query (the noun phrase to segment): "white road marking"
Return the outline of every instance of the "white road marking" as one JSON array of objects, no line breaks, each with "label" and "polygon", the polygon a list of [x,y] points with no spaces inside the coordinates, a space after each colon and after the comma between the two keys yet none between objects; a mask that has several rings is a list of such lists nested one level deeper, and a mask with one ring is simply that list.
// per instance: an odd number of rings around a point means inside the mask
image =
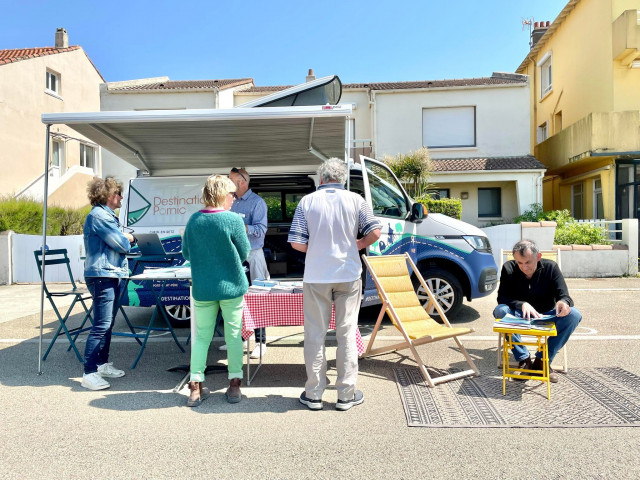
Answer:
[{"label": "white road marking", "polygon": [[[590,333],[577,333],[571,336],[571,342],[576,341],[621,341],[640,340],[640,335],[597,335]],[[468,341],[488,341],[495,342],[497,339],[497,335],[465,335],[460,337],[463,342]],[[19,343],[38,343],[38,339],[29,338],[31,339],[0,339],[0,344]],[[400,336],[388,336],[377,336],[377,341],[389,341],[398,342],[403,340],[404,338]],[[149,339],[148,343],[153,341],[162,343],[173,342],[171,337],[164,339]],[[123,343],[131,343],[136,342],[132,339],[112,339],[112,342]],[[42,345],[47,345],[50,340],[44,339]],[[61,342],[60,346],[68,347],[68,343]],[[179,339],[183,345],[187,338],[183,339]],[[266,337],[269,342],[274,341],[270,337]],[[79,339],[76,343],[85,343]],[[368,336],[364,336],[363,339],[368,339]],[[364,341],[366,346],[368,340]]]},{"label": "white road marking", "polygon": [[640,288],[571,288],[570,290],[571,292],[576,291],[630,291],[640,291]]}]

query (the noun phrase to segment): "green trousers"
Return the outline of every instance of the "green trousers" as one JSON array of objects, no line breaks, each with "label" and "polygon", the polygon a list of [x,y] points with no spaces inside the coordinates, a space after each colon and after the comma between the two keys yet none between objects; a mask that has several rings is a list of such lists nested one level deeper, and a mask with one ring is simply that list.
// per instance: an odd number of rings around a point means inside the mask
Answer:
[{"label": "green trousers", "polygon": [[228,379],[243,378],[243,343],[241,335],[242,321],[242,307],[243,295],[232,299],[216,301],[202,301],[194,300],[196,319],[196,332],[191,351],[190,380],[196,382],[203,382],[208,352],[214,333],[215,322],[220,308],[221,308],[224,321],[224,335],[227,348],[228,372]]}]

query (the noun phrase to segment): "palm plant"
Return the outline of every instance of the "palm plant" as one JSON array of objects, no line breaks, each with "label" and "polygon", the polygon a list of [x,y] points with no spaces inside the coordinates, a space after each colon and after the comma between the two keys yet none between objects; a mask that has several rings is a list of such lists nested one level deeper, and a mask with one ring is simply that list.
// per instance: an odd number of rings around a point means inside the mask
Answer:
[{"label": "palm plant", "polygon": [[430,185],[428,181],[433,167],[428,149],[429,148],[424,147],[407,153],[400,153],[394,156],[384,156],[383,161],[393,172],[407,188],[410,194],[414,197],[418,197],[424,194]]}]

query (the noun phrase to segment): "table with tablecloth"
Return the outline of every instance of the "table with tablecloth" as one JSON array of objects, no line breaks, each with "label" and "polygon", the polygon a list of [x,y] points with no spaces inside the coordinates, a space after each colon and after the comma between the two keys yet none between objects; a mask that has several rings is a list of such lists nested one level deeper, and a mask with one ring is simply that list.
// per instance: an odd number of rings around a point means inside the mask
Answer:
[{"label": "table with tablecloth", "polygon": [[[255,329],[274,326],[304,326],[303,293],[280,293],[258,294],[249,293],[244,295],[243,308],[243,315],[242,336],[245,340],[251,337]],[[356,343],[359,356],[363,353],[365,348],[360,331],[356,327]],[[252,379],[249,352],[247,348],[247,375],[248,385]],[[333,311],[329,326],[330,329],[335,329],[335,311]],[[263,362],[260,357],[254,376]]]}]

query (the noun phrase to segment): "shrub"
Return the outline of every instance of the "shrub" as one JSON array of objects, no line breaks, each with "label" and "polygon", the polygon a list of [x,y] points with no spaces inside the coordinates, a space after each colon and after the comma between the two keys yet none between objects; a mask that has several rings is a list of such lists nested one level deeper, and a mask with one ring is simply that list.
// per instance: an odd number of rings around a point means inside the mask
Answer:
[{"label": "shrub", "polygon": [[543,211],[541,204],[531,204],[529,210],[527,210],[521,215],[514,217],[513,222],[514,223],[548,221],[555,221],[558,227],[562,227],[567,221],[575,221],[571,216],[569,210],[565,209],[563,210],[547,211]]},{"label": "shrub", "polygon": [[571,216],[569,210],[542,211],[542,204],[531,204],[529,210],[527,210],[521,215],[514,218],[514,223],[519,223],[529,221],[533,222],[542,221],[555,221],[557,225],[555,234],[554,243],[558,245],[568,245],[575,244],[579,245],[602,244],[611,244],[607,239],[607,234],[604,228],[595,226],[588,223],[579,223]]},{"label": "shrub", "polygon": [[562,245],[569,245],[573,244],[580,245],[601,244],[605,245],[610,243],[606,238],[606,233],[604,228],[595,226],[588,223],[568,222],[562,226],[564,227],[557,227],[554,240],[555,244]]},{"label": "shrub", "polygon": [[462,207],[461,200],[456,198],[448,198],[437,200],[431,198],[428,194],[416,199],[420,203],[426,206],[429,213],[440,213],[459,220],[461,217]]},{"label": "shrub", "polygon": [[[0,199],[0,224],[1,230],[9,229],[21,234],[29,234],[38,235],[42,233],[43,207],[42,202],[29,198],[17,199],[6,197]],[[81,234],[85,219],[90,210],[90,205],[79,209],[52,206],[48,208],[47,235],[68,235]]]},{"label": "shrub", "polygon": [[415,151],[411,151],[406,154],[401,153],[394,156],[384,156],[383,161],[391,170],[401,182],[405,183],[408,192],[414,196],[421,196],[429,186],[428,180],[433,169],[429,151],[425,146]]}]

